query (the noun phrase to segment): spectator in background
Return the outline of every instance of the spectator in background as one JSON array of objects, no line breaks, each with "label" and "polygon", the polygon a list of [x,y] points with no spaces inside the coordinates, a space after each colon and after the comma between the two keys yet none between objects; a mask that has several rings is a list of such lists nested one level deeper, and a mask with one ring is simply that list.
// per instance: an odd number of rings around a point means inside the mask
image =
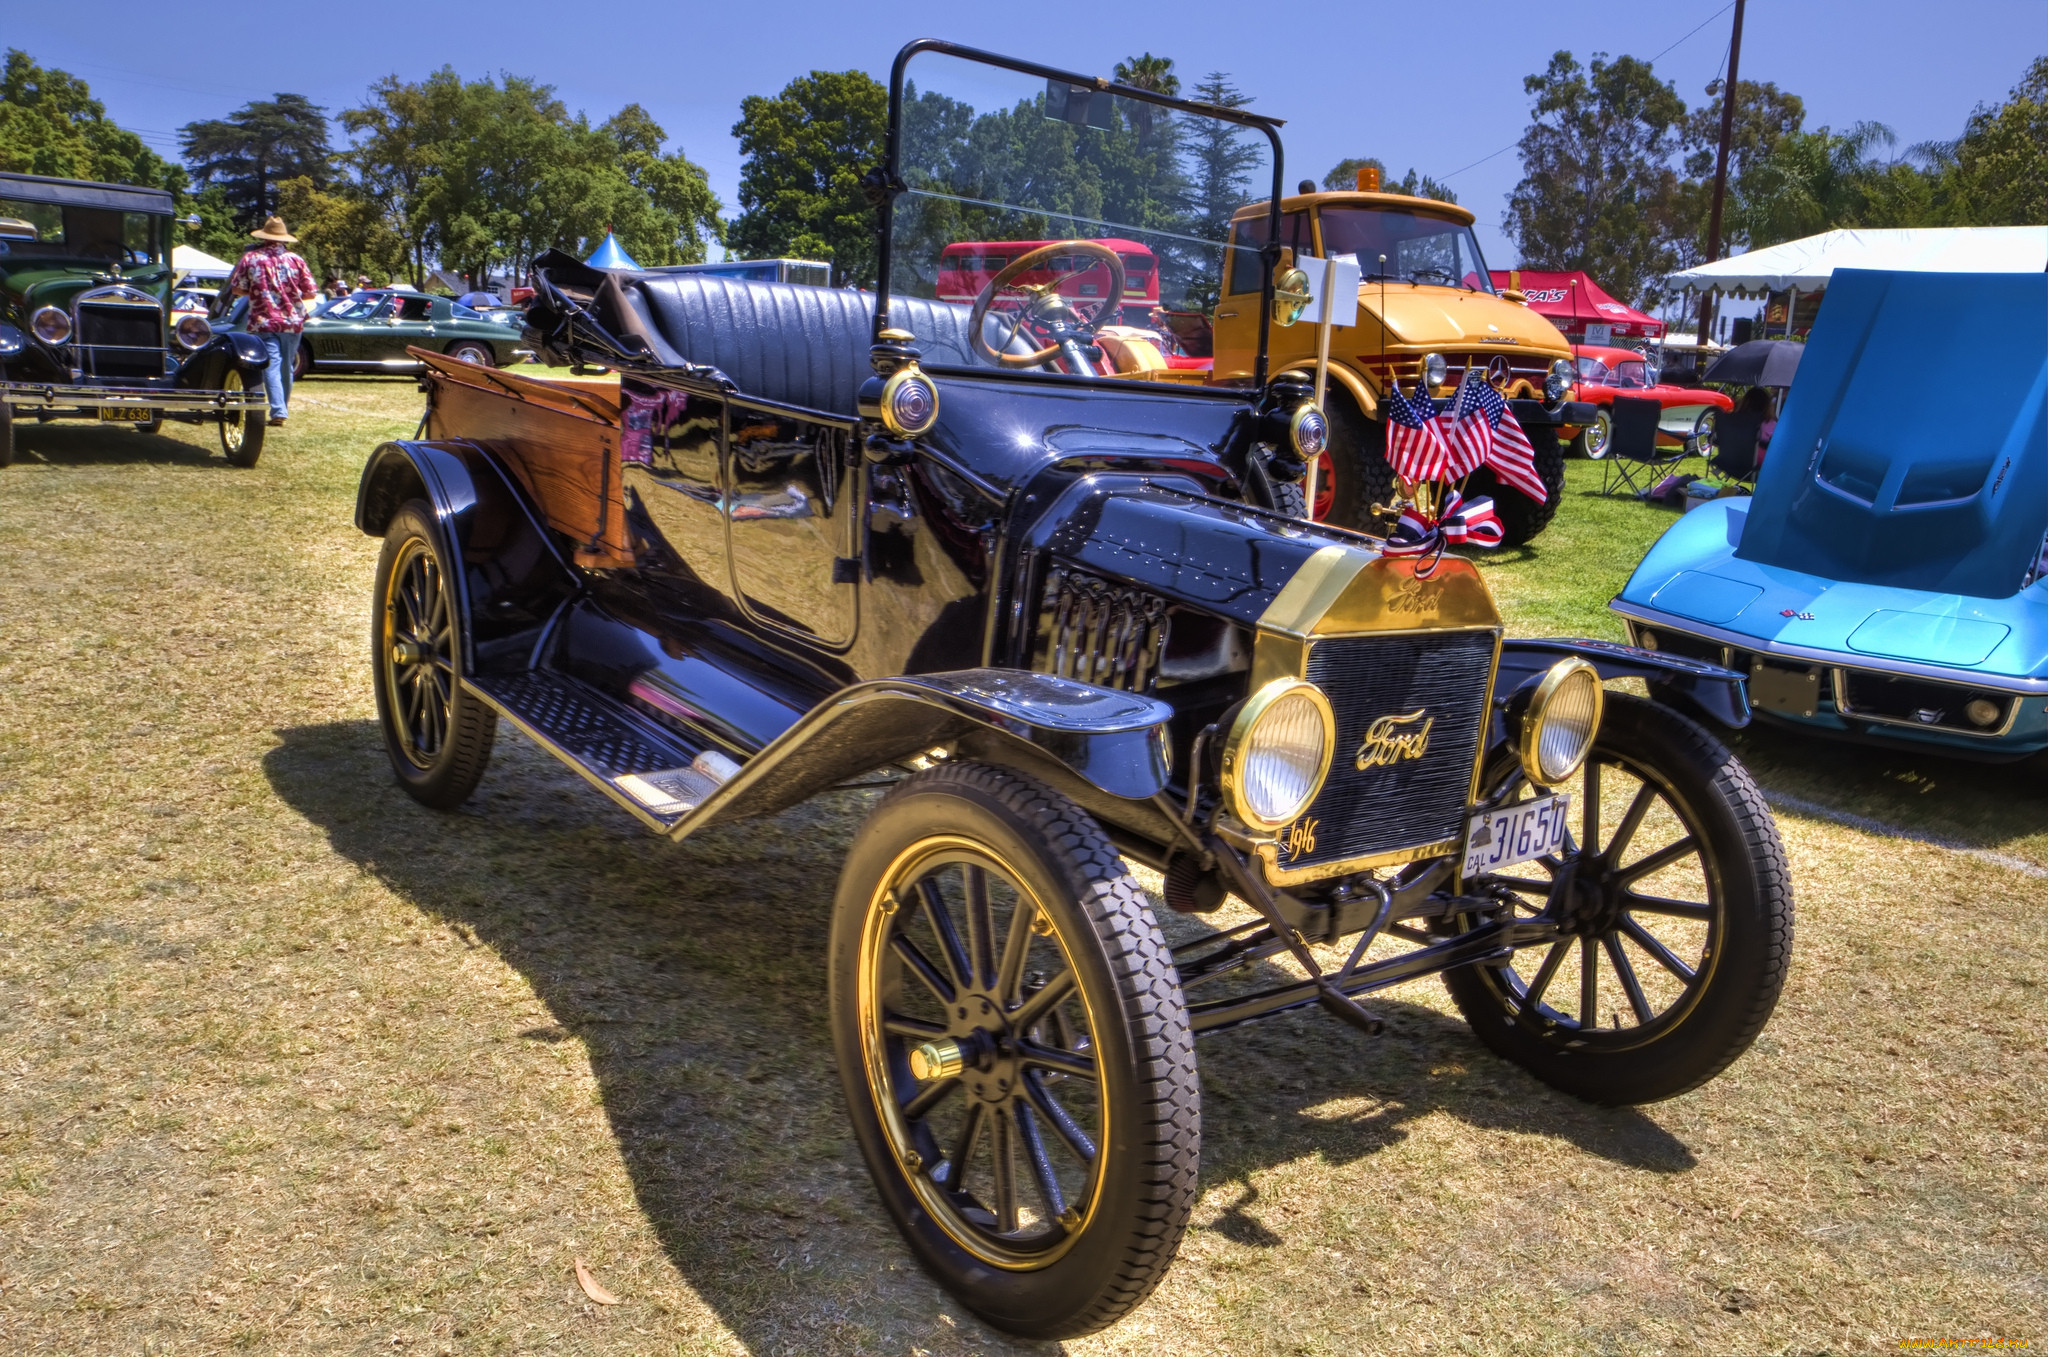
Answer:
[{"label": "spectator in background", "polygon": [[350,295],[350,287],[339,274],[331,274],[323,286],[322,291],[330,299],[339,299]]},{"label": "spectator in background", "polygon": [[1743,412],[1760,414],[1762,418],[1758,429],[1756,449],[1756,467],[1761,468],[1769,441],[1777,425],[1774,398],[1770,390],[1762,387],[1753,387],[1745,394],[1741,408]]},{"label": "spectator in background", "polygon": [[319,295],[307,262],[285,246],[296,241],[279,216],[273,215],[251,237],[263,243],[246,251],[231,274],[225,291],[230,295],[247,295],[250,301],[243,328],[263,343],[269,356],[264,383],[270,404],[269,424],[276,428],[286,423],[293,370],[305,320],[301,304]]}]

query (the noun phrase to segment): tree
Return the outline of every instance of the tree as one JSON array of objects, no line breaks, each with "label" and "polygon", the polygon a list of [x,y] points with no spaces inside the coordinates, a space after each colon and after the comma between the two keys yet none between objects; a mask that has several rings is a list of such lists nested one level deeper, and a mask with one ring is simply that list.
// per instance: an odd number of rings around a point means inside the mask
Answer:
[{"label": "tree", "polygon": [[727,231],[727,244],[745,256],[764,258],[786,256],[830,259],[838,279],[872,283],[876,271],[874,211],[861,188],[860,177],[882,159],[887,118],[887,90],[863,71],[815,72],[792,81],[776,96],[746,96],[733,131],[744,157],[738,192],[741,213]]},{"label": "tree", "polygon": [[59,69],[42,67],[21,50],[8,49],[0,77],[0,171],[157,187],[183,194],[188,184],[183,169],[149,149],[138,136],[108,119],[103,105],[92,96],[87,82]]},{"label": "tree", "polygon": [[463,94],[462,81],[451,67],[445,66],[418,83],[401,82],[395,74],[376,81],[365,104],[341,111],[338,121],[354,140],[341,157],[365,192],[383,204],[395,229],[406,243],[413,285],[423,282],[429,250],[425,220],[427,190],[445,150],[453,140]]},{"label": "tree", "polygon": [[1671,163],[1680,146],[1685,105],[1670,85],[1657,80],[1649,64],[1625,55],[1609,61],[1599,53],[1583,68],[1569,52],[1555,52],[1545,72],[1525,78],[1524,86],[1533,103],[1533,118],[1520,143],[1524,176],[1510,195],[1503,225],[1520,249],[1524,268],[1588,271],[1618,296],[1658,300],[1658,280],[1680,262],[1676,241],[1693,237],[1692,203]]},{"label": "tree", "polygon": [[[1172,71],[1172,58],[1156,57],[1148,52],[1118,63],[1112,71],[1117,81],[1130,87],[1170,97],[1178,96],[1181,81]],[[1125,110],[1141,146],[1149,148],[1153,143],[1156,127],[1170,124],[1171,113],[1140,101],[1127,101]]]},{"label": "tree", "polygon": [[276,185],[286,179],[305,178],[322,188],[333,174],[325,112],[300,94],[279,93],[271,100],[252,101],[224,119],[188,122],[179,132],[184,155],[198,184],[220,184],[240,223],[253,228],[277,208]]},{"label": "tree", "polygon": [[680,152],[662,154],[666,133],[640,105],[633,102],[598,129],[616,144],[619,164],[629,182],[648,196],[653,215],[643,233],[621,238],[635,258],[645,264],[693,263],[705,259],[705,242],[723,239],[722,205],[709,186],[706,172]]},{"label": "tree", "polygon": [[[1255,130],[1213,117],[1188,119],[1184,137],[1185,155],[1190,167],[1190,212],[1194,234],[1219,242],[1227,238],[1230,217],[1257,193],[1263,196],[1265,185],[1251,183],[1252,171],[1267,166],[1268,147]],[[1212,71],[1193,87],[1192,99],[1224,109],[1241,109],[1253,102],[1253,97],[1241,92],[1224,72]]]},{"label": "tree", "polygon": [[351,283],[362,274],[384,282],[401,273],[407,258],[406,243],[380,205],[353,182],[342,182],[329,191],[316,187],[310,177],[299,177],[277,184],[279,211],[303,243],[301,251],[319,274],[338,273]]},{"label": "tree", "polygon": [[1957,224],[1996,225],[2036,224],[2048,220],[2048,56],[2037,57],[2002,106],[1980,106],[1972,115],[1960,140],[1948,149],[1939,166],[1945,213]]},{"label": "tree", "polygon": [[[1883,124],[1861,121],[1839,135],[1828,128],[1786,133],[1744,176],[1729,219],[1754,249],[1844,226],[1908,224],[1888,220],[1908,198],[1898,191],[1908,186],[1889,173],[1896,162],[1877,161],[1871,154],[1874,148],[1895,144],[1895,134]],[[1891,211],[1871,211],[1878,201],[1895,204]],[[1879,199],[1876,191],[1881,185],[1892,190]]]},{"label": "tree", "polygon": [[1412,168],[1399,180],[1388,176],[1383,162],[1374,157],[1341,159],[1323,178],[1322,187],[1326,190],[1347,190],[1356,188],[1358,170],[1368,167],[1379,169],[1382,174],[1383,191],[1453,203],[1457,202],[1456,193],[1439,181]]}]

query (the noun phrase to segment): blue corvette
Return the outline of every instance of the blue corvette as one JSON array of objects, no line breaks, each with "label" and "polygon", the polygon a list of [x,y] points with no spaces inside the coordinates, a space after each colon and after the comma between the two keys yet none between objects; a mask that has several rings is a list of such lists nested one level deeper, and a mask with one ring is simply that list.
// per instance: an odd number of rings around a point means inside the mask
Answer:
[{"label": "blue corvette", "polygon": [[1612,604],[1640,646],[1720,663],[1748,674],[1750,703],[1762,718],[1819,733],[1986,760],[2014,760],[2048,749],[2048,423],[2048,275],[1935,274],[1836,271],[1752,498],[1717,499],[1685,515],[1656,543]]}]

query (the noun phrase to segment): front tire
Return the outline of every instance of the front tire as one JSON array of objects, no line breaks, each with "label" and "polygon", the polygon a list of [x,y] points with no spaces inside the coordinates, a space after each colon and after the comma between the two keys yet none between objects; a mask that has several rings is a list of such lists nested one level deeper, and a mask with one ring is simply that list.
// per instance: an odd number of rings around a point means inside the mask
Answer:
[{"label": "front tire", "polygon": [[1503,529],[1502,547],[1520,546],[1541,533],[1558,512],[1564,487],[1564,457],[1555,426],[1524,427],[1533,449],[1535,468],[1548,496],[1540,503],[1500,480],[1491,468],[1482,466],[1471,473],[1464,484],[1466,497],[1490,496]]},{"label": "front tire", "polygon": [[1602,460],[1607,454],[1611,438],[1611,410],[1607,407],[1600,407],[1593,423],[1583,428],[1573,441],[1572,449],[1589,460]]},{"label": "front tire", "polygon": [[[1586,769],[1567,786],[1579,819],[1574,862],[1545,860],[1468,882],[1468,889],[1499,893],[1506,914],[1525,919],[1541,912],[1552,880],[1570,862],[1579,883],[1566,907],[1572,924],[1559,942],[1518,952],[1506,962],[1448,971],[1445,986],[1483,1044],[1555,1087],[1600,1105],[1636,1104],[1673,1097],[1705,1084],[1748,1049],[1774,1010],[1789,964],[1794,909],[1788,864],[1770,812],[1745,768],[1704,728],[1676,712],[1625,694],[1608,694],[1605,717]],[[1467,914],[1455,927],[1470,927],[1478,918]]]},{"label": "front tire", "polygon": [[434,809],[452,810],[471,796],[488,764],[496,730],[496,713],[462,686],[462,623],[434,529],[432,509],[417,499],[401,507],[388,526],[375,577],[376,612],[372,627],[372,662],[380,727],[397,780],[415,800]]},{"label": "front tire", "polygon": [[1110,1325],[1149,1295],[1174,1258],[1194,1200],[1200,1146],[1199,1089],[1187,1016],[1167,944],[1119,854],[1087,812],[1038,782],[992,766],[950,763],[906,779],[877,805],[857,835],[841,876],[832,928],[830,1005],[838,1064],[854,1131],[885,1205],[921,1262],[941,1284],[995,1327],[1041,1340],[1075,1337]]},{"label": "front tire", "polygon": [[1381,516],[1373,513],[1373,506],[1394,503],[1399,482],[1385,455],[1385,423],[1367,418],[1344,393],[1332,390],[1326,416],[1330,423],[1329,450],[1319,465],[1316,519],[1358,531],[1383,532],[1387,525]]},{"label": "front tire", "polygon": [[5,468],[11,465],[15,455],[15,442],[12,409],[6,404],[0,401],[0,468]]},{"label": "front tire", "polygon": [[[260,457],[267,429],[268,409],[243,407],[222,414],[217,422],[223,453],[229,463],[240,468],[254,468]],[[232,399],[241,397],[247,388],[241,369],[230,364],[224,370],[220,387]]]}]

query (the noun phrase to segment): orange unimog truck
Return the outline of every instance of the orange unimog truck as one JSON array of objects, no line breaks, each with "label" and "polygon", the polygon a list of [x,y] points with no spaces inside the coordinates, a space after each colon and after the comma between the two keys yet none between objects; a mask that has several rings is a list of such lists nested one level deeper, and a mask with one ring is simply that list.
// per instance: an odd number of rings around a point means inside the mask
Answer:
[{"label": "orange unimog truck", "polygon": [[[1549,321],[1525,305],[1517,291],[1495,292],[1471,228],[1473,213],[1456,204],[1378,191],[1378,171],[1367,168],[1356,191],[1304,192],[1282,200],[1280,268],[1298,257],[1356,255],[1361,272],[1357,323],[1332,332],[1326,399],[1331,448],[1320,469],[1314,517],[1352,528],[1384,527],[1372,506],[1392,503],[1397,486],[1386,458],[1380,403],[1391,379],[1411,393],[1422,376],[1440,401],[1453,395],[1468,368],[1475,368],[1508,398],[1534,449],[1549,499],[1541,505],[1480,468],[1466,482],[1466,492],[1492,496],[1510,546],[1539,533],[1555,513],[1563,481],[1563,438],[1576,431],[1566,395],[1575,379],[1569,343]],[[1266,204],[1257,202],[1235,212],[1213,336],[1214,381],[1249,381],[1259,341],[1260,296],[1269,216]],[[1306,313],[1298,324],[1270,329],[1272,371],[1314,370],[1318,329]]]}]

